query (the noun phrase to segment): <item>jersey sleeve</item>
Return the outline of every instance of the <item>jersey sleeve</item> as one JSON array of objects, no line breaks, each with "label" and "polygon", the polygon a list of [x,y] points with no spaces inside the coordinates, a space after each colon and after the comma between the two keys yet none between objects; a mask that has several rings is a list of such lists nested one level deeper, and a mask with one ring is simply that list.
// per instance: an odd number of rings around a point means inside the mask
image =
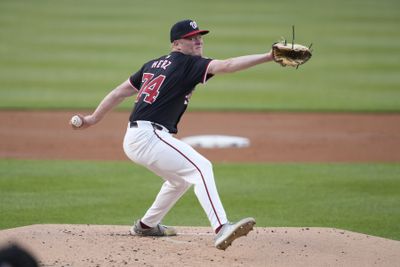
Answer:
[{"label": "jersey sleeve", "polygon": [[205,74],[203,78],[202,84],[203,83],[207,82],[206,81],[214,76],[214,74],[208,73],[209,66],[212,60],[212,59],[208,62]]},{"label": "jersey sleeve", "polygon": [[212,59],[200,57],[201,56],[192,56],[190,60],[190,71],[187,78],[193,80],[196,84],[201,83],[205,83],[208,79],[212,77],[213,75],[207,73],[209,64],[212,60]]},{"label": "jersey sleeve", "polygon": [[140,70],[133,74],[129,77],[129,80],[132,86],[138,90],[140,90],[141,82],[142,82],[143,66]]}]

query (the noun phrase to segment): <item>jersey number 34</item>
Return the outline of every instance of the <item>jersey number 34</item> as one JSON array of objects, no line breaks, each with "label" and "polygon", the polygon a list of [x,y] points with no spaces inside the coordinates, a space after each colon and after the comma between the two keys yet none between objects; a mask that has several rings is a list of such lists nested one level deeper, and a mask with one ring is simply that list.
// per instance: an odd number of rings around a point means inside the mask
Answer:
[{"label": "jersey number 34", "polygon": [[142,85],[136,99],[136,102],[140,99],[143,94],[146,95],[143,100],[145,102],[149,104],[152,104],[157,98],[158,97],[160,88],[166,77],[167,76],[161,75],[160,75],[154,78],[154,74],[150,73],[144,73],[142,77]]}]

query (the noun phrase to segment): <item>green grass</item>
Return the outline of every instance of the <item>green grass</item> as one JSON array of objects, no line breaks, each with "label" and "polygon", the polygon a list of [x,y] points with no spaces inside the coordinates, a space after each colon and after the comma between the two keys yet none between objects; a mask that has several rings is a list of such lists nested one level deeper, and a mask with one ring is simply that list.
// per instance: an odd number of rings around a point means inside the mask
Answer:
[{"label": "green grass", "polygon": [[[63,0],[59,1],[45,0],[1,0],[0,8],[0,109],[67,109],[94,108],[106,93],[124,80],[141,66],[144,61],[169,51],[168,33],[171,25],[177,20],[189,17],[196,19],[200,27],[210,29],[212,33],[205,37],[205,55],[214,58],[224,58],[252,53],[263,53],[282,36],[290,38],[292,24],[296,25],[296,41],[305,44],[313,43],[314,55],[311,61],[298,70],[280,67],[276,64],[267,64],[239,73],[212,78],[206,86],[199,86],[191,103],[191,109],[208,109],[340,111],[400,111],[400,36],[398,31],[400,2],[396,0],[353,0],[319,1],[315,0],[295,1],[236,0],[212,1],[157,0],[147,1]],[[133,101],[126,101],[120,108],[129,109]]]},{"label": "green grass", "polygon": [[[335,227],[393,239],[400,240],[400,212],[399,208],[400,164],[216,164],[214,167],[220,194],[230,220],[236,220],[245,216],[255,216],[258,226]],[[151,204],[161,185],[161,180],[148,171],[129,162],[30,161],[24,160],[0,160],[0,229],[33,224],[58,223],[91,224],[113,224],[128,225],[141,216]],[[177,204],[165,218],[165,223],[176,225],[209,226],[208,221],[191,189]]]}]

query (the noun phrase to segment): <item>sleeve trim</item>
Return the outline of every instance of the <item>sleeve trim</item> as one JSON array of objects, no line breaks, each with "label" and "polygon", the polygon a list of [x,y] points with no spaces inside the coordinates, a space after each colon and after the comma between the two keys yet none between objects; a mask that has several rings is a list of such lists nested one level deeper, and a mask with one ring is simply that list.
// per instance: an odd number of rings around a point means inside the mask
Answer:
[{"label": "sleeve trim", "polygon": [[128,79],[129,83],[133,89],[134,89],[138,92],[139,92],[139,88],[138,90],[132,83],[129,77]]},{"label": "sleeve trim", "polygon": [[206,70],[203,77],[202,82],[203,84],[206,83],[207,79],[208,71],[210,64],[212,60],[210,60],[207,65]]}]

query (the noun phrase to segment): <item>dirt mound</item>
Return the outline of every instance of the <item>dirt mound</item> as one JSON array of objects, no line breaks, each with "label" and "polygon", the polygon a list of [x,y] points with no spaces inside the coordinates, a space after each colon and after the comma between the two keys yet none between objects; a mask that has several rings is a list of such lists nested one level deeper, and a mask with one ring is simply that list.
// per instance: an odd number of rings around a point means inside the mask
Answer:
[{"label": "dirt mound", "polygon": [[262,228],[256,227],[247,237],[243,237],[237,240],[225,251],[217,250],[213,245],[214,235],[209,227],[177,227],[179,236],[173,237],[154,238],[133,236],[128,234],[129,226],[73,225],[34,225],[0,231],[0,245],[4,246],[14,242],[30,251],[40,262],[41,266],[352,266],[400,266],[400,242],[337,229],[323,228]]}]

